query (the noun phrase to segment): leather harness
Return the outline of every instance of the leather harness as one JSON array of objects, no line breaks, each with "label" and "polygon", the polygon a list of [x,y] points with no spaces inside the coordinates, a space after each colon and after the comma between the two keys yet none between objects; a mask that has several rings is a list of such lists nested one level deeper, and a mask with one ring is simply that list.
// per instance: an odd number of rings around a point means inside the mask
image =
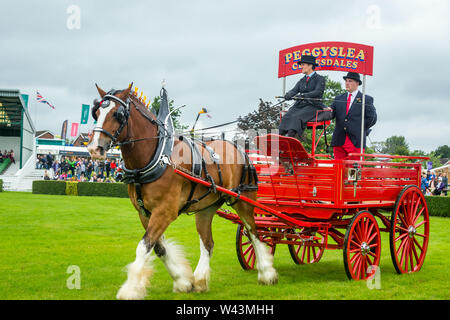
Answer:
[{"label": "leather harness", "polygon": [[[169,108],[166,89],[162,88],[161,93],[161,103],[157,118],[153,119],[143,112],[133,103],[137,110],[146,118],[154,124],[158,126],[158,141],[155,153],[150,161],[144,168],[136,169],[131,169],[123,168],[124,174],[122,181],[127,184],[134,184],[136,192],[137,203],[143,216],[150,217],[151,213],[145,206],[142,195],[142,185],[155,181],[161,177],[170,163],[170,158],[173,151],[174,139],[174,130]],[[206,162],[198,148],[199,144],[209,152],[212,160],[217,166],[219,178],[219,185],[223,184],[222,174],[219,162],[219,158],[214,151],[202,141],[184,136],[180,136],[179,140],[184,142],[190,147],[192,158],[192,167],[191,174],[196,177],[201,178],[203,174],[205,179],[211,183],[211,186],[206,193],[196,199],[192,199],[198,184],[191,180],[191,190],[186,203],[179,211],[178,214],[186,212],[191,205],[200,201],[210,194],[211,192],[216,193],[216,183],[207,170]],[[96,112],[99,107],[107,107],[110,99],[120,104],[119,109],[114,115],[119,122],[120,126],[114,135],[99,127],[95,127],[93,131],[102,132],[112,139],[110,146],[127,144],[135,141],[126,141],[118,143],[117,139],[123,129],[128,122],[128,118],[130,113],[129,99],[125,102],[113,95],[118,92],[112,90],[103,97],[102,101],[94,101],[94,107],[92,111],[92,115],[96,120]],[[230,190],[239,194],[243,191],[256,191],[258,187],[256,170],[251,163],[246,153],[238,149],[235,143],[236,149],[240,151],[244,156],[245,162],[239,186]],[[239,195],[234,202],[230,203],[230,197],[221,195],[217,201],[202,210],[217,204],[221,205],[226,202],[230,205],[234,205],[239,199]],[[244,184],[245,180],[248,175],[248,184]]]}]

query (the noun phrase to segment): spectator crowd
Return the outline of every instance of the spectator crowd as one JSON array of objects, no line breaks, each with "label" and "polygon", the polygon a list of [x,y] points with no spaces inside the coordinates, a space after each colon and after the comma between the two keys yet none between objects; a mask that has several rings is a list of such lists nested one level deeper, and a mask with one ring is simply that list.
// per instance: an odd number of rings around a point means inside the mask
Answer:
[{"label": "spectator crowd", "polygon": [[434,195],[438,196],[441,195],[447,196],[448,186],[448,178],[446,173],[438,173],[437,175],[429,170],[425,174],[425,172],[422,173],[421,184],[421,189],[423,194],[429,196]]},{"label": "spectator crowd", "polygon": [[38,155],[36,161],[36,169],[45,169],[44,176],[44,180],[59,180],[85,182],[118,182],[122,179],[123,171],[123,165],[114,159],[107,159],[104,161],[93,160],[85,157],[68,157],[64,156],[59,160],[54,160],[53,155],[48,154],[46,155]]},{"label": "spectator crowd", "polygon": [[0,151],[0,163],[3,163],[5,159],[8,159],[8,157],[11,161],[11,163],[15,163],[15,159],[14,152],[12,149],[10,151],[4,150],[3,154],[1,150]]}]

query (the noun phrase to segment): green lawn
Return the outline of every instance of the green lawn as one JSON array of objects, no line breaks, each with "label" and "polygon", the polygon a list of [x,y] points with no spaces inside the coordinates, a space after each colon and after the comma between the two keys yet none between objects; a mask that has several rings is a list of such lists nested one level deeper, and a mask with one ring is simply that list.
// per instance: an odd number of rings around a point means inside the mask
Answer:
[{"label": "green lawn", "polygon": [[[97,197],[83,197],[36,195],[30,193],[2,192],[0,196],[0,299],[114,299],[118,289],[126,278],[123,267],[134,260],[136,247],[144,232],[136,212],[128,199]],[[212,272],[209,293],[176,294],[172,292],[172,282],[160,260],[155,260],[156,270],[148,290],[148,299],[315,299],[450,299],[450,277],[447,269],[450,264],[450,218],[431,217],[431,234],[427,257],[421,271],[415,274],[397,275],[390,258],[388,234],[383,233],[381,266],[381,289],[369,289],[364,281],[357,282],[348,280],[344,270],[342,250],[327,250],[318,264],[298,266],[292,262],[287,246],[276,247],[275,266],[279,274],[279,283],[274,286],[262,286],[257,284],[257,272],[242,270],[235,254],[235,225],[216,216],[213,226],[215,242],[214,254],[211,263]],[[183,215],[169,227],[165,235],[183,245],[194,270],[199,256],[199,241],[195,228],[194,217]],[[79,266],[81,273],[81,288],[69,290],[66,283],[71,274],[66,272],[70,265]]]}]

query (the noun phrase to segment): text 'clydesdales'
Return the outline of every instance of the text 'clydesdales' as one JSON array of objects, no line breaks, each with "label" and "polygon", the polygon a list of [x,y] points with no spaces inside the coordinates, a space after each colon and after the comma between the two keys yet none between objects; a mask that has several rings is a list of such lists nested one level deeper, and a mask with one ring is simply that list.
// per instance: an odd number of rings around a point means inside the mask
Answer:
[{"label": "text 'clydesdales'", "polygon": [[279,56],[279,69],[278,78],[300,73],[302,69],[298,63],[302,55],[311,55],[315,57],[318,65],[315,70],[325,70],[350,71],[368,75],[372,75],[373,46],[344,42],[320,42],[297,46],[286,49],[280,51]]}]

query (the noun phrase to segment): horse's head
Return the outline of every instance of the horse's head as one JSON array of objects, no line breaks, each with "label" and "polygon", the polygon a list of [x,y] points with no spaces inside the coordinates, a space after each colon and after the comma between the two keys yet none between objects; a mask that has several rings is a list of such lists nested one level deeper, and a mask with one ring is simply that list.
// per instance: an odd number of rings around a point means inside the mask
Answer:
[{"label": "horse's head", "polygon": [[130,110],[129,105],[129,96],[132,86],[132,82],[127,89],[121,90],[111,90],[107,93],[96,85],[96,86],[102,100],[96,99],[93,101],[92,116],[97,122],[94,128],[88,144],[88,150],[92,158],[97,159],[106,159],[106,153],[113,144],[119,142],[125,138],[125,131],[123,130],[127,124]]}]

